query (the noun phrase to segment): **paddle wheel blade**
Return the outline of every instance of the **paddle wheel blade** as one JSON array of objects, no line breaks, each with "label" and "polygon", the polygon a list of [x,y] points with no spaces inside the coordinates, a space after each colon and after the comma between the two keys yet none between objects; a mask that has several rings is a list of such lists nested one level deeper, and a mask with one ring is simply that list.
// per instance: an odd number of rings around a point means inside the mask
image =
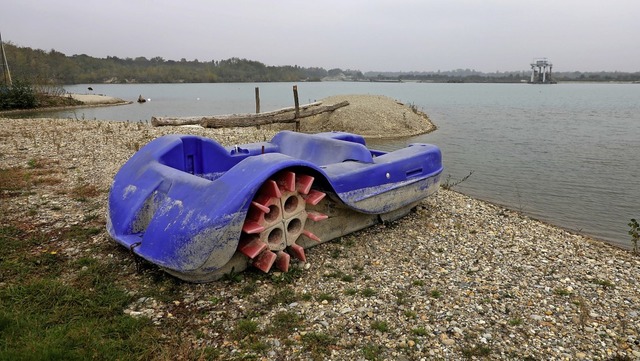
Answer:
[{"label": "paddle wheel blade", "polygon": [[287,253],[282,251],[278,251],[276,255],[275,266],[279,269],[284,272],[288,272],[290,261],[290,255]]},{"label": "paddle wheel blade", "polygon": [[296,180],[296,188],[298,192],[305,195],[308,194],[314,181],[314,177],[304,174],[298,174]]},{"label": "paddle wheel blade", "polygon": [[267,248],[267,244],[261,240],[257,237],[254,237],[241,240],[238,249],[241,253],[252,259],[253,259]]},{"label": "paddle wheel blade", "polygon": [[259,211],[260,211],[264,213],[269,213],[270,209],[266,206],[255,201],[252,201],[251,206]]},{"label": "paddle wheel blade", "polygon": [[[270,179],[263,184],[258,193],[258,197],[261,198],[267,198],[265,199],[274,198],[280,198],[282,195],[277,183],[274,180]],[[260,202],[258,203],[265,204],[261,202]]]},{"label": "paddle wheel blade", "polygon": [[316,205],[327,195],[323,192],[318,191],[311,189],[308,194],[303,196],[305,200],[306,203],[312,205]]},{"label": "paddle wheel blade", "polygon": [[303,247],[300,246],[296,244],[292,244],[292,245],[288,247],[288,250],[291,255],[296,258],[303,262],[306,262],[306,258],[305,253]]},{"label": "paddle wheel blade", "polygon": [[320,242],[321,240],[321,239],[311,232],[307,230],[303,230],[302,234],[311,239],[317,242]]},{"label": "paddle wheel blade", "polygon": [[313,211],[307,211],[307,217],[313,221],[321,221],[329,218],[328,215],[321,213]]},{"label": "paddle wheel blade", "polygon": [[246,221],[243,225],[242,231],[248,234],[256,234],[261,232],[265,230],[265,228],[261,225],[253,221]]},{"label": "paddle wheel blade", "polygon": [[286,191],[292,192],[296,190],[296,175],[295,173],[290,171],[286,171],[278,175],[276,183]]},{"label": "paddle wheel blade", "polygon": [[271,268],[276,260],[277,257],[275,253],[269,250],[266,250],[261,253],[254,259],[253,266],[257,268],[266,273],[268,273]]}]

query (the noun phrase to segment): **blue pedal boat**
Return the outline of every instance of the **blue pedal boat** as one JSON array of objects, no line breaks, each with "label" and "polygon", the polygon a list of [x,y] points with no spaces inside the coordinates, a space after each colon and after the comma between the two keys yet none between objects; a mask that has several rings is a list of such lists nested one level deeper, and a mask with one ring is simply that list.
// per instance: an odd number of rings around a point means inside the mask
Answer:
[{"label": "blue pedal boat", "polygon": [[143,147],[126,162],[115,176],[108,200],[107,228],[112,238],[138,256],[160,267],[176,277],[193,282],[207,282],[221,278],[226,273],[240,271],[251,265],[267,273],[273,266],[286,273],[292,257],[306,262],[304,249],[384,221],[394,220],[406,214],[422,200],[437,191],[443,167],[440,148],[427,144],[413,144],[392,152],[369,150],[362,136],[341,132],[307,134],[284,131],[277,134],[270,141],[224,147],[211,139],[190,135],[170,135],[157,138]]}]

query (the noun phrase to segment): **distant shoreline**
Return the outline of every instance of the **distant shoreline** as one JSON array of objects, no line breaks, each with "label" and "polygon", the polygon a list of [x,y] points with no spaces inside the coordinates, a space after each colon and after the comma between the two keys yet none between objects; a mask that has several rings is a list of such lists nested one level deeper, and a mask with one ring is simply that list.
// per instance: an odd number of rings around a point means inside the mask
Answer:
[{"label": "distant shoreline", "polygon": [[15,114],[27,113],[31,112],[50,111],[70,109],[86,108],[108,106],[112,106],[132,104],[133,102],[114,97],[98,94],[79,94],[71,93],[63,96],[68,96],[83,103],[80,105],[66,106],[48,107],[24,109],[19,109],[0,111],[0,115]]}]

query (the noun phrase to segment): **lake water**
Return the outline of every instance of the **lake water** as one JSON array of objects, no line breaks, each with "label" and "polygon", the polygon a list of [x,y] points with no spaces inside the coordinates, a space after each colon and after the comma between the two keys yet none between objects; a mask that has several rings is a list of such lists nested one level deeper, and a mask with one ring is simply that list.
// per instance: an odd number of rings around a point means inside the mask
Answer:
[{"label": "lake water", "polygon": [[[554,85],[496,84],[363,83],[325,82],[320,83],[297,83],[300,103],[309,103],[336,94],[368,94],[385,95],[416,106],[426,112],[438,127],[436,132],[422,136],[390,142],[369,142],[373,146],[389,150],[411,142],[425,142],[437,144],[443,151],[445,168],[444,176],[456,181],[473,171],[473,175],[454,189],[471,196],[501,204],[557,225],[584,233],[629,248],[628,221],[640,216],[640,84],[560,84]],[[147,103],[113,107],[90,108],[59,112],[54,115],[65,118],[147,121],[153,116],[189,116],[255,112],[254,89],[260,87],[261,111],[267,111],[293,105],[292,83],[251,83],[247,84],[173,84],[93,85],[95,92],[134,101],[141,95],[152,100]],[[88,93],[87,85],[66,86],[69,92]]]}]

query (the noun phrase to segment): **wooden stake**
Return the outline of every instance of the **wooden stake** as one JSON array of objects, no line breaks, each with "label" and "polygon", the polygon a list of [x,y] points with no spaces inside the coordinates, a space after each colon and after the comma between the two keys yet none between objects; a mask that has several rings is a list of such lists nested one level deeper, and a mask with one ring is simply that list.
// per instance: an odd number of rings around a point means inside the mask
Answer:
[{"label": "wooden stake", "polygon": [[298,132],[300,131],[300,122],[298,118],[300,114],[299,105],[299,101],[298,94],[297,85],[294,85],[293,88],[294,99],[295,113],[295,131]]},{"label": "wooden stake", "polygon": [[[255,92],[256,110],[256,114],[259,114],[260,112],[260,102],[259,87],[255,87]],[[256,129],[260,129],[260,125],[256,125]]]},{"label": "wooden stake", "polygon": [[256,110],[256,114],[260,113],[260,100],[259,87],[255,87],[255,94]]}]

